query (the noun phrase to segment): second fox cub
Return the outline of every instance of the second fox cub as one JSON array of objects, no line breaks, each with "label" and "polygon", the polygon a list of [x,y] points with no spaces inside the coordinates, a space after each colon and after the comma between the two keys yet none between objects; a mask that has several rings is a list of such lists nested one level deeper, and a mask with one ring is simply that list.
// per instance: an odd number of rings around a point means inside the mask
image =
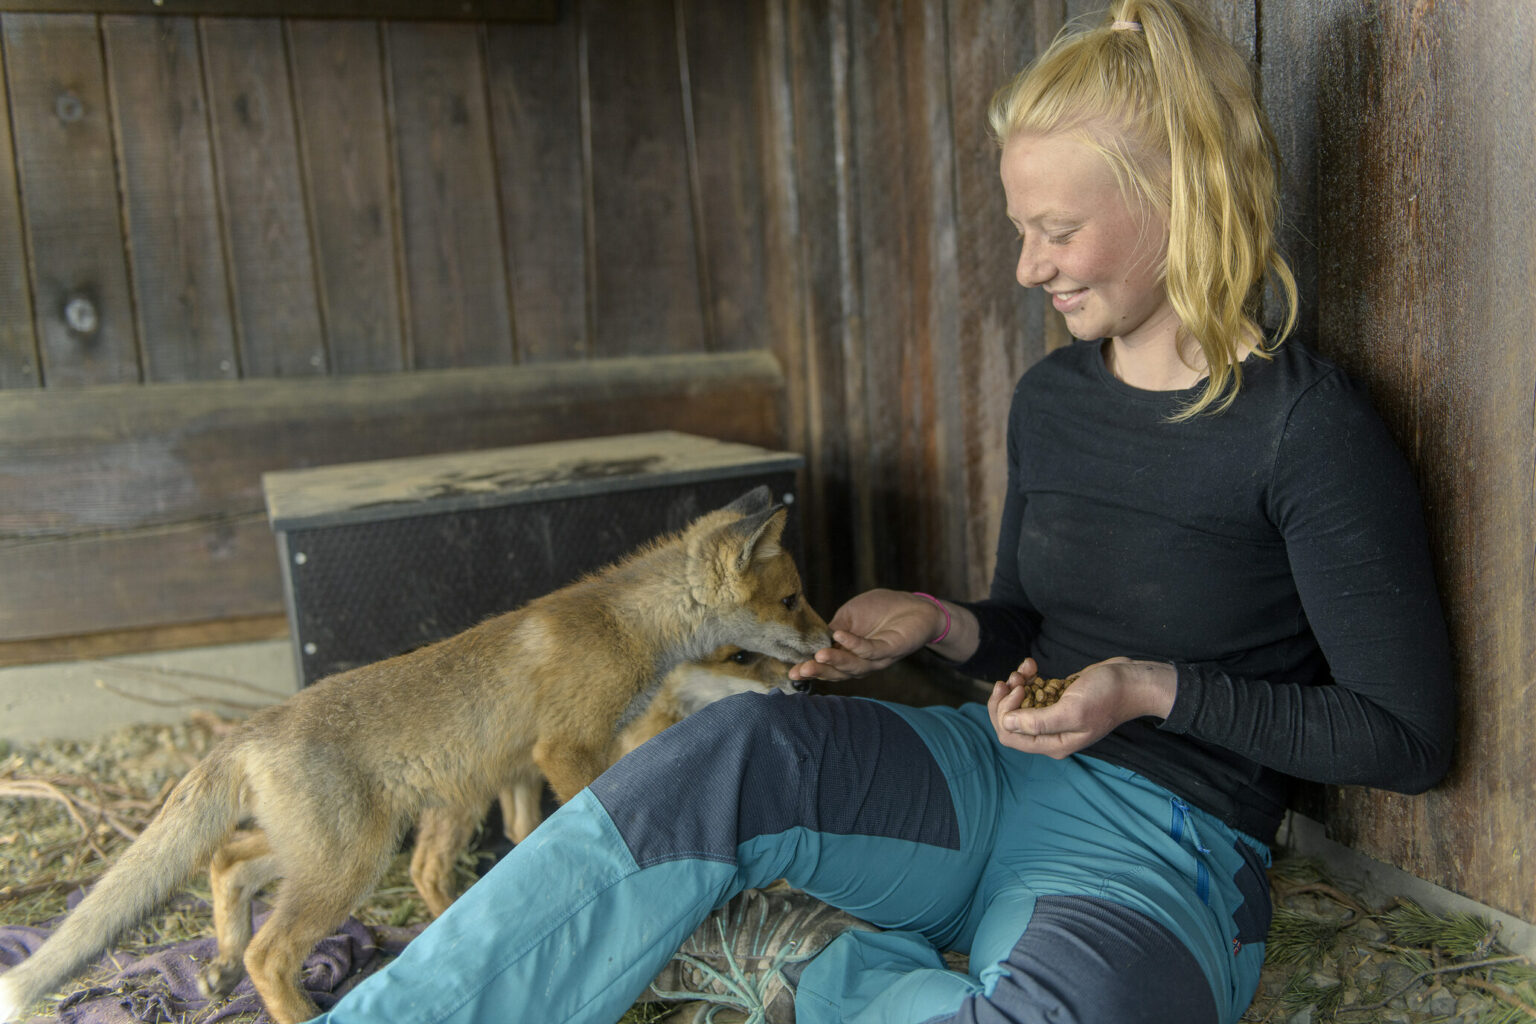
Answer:
[{"label": "second fox cub", "polygon": [[[219,954],[203,975],[210,992],[227,993],[246,969],[271,1016],[280,1024],[309,1020],[319,1012],[297,983],[303,959],[376,885],[405,829],[422,815],[482,809],[512,780],[539,772],[564,802],[607,767],[616,737],[643,713],[672,668],[730,644],[788,661],[802,660],[832,641],[825,623],[804,601],[796,565],[781,543],[787,513],[763,486],[604,570],[437,644],[326,679],[250,717],[189,772],[145,831],[34,955],[0,977],[0,1021],[12,1020],[103,952],[119,935],[166,901],[195,871],[210,863]],[[247,903],[256,888],[282,877],[267,923],[252,937]]]},{"label": "second fox cub", "polygon": [[[613,762],[665,729],[712,702],[741,692],[804,692],[812,687],[809,681],[790,681],[788,662],[729,644],[700,659],[679,665],[667,677],[645,713],[617,735],[609,755]],[[433,915],[440,914],[452,897],[450,878],[456,856],[477,825],[480,816],[470,814],[453,822],[429,809],[420,827],[412,862],[412,877]],[[514,843],[522,842],[542,820],[543,777],[536,774],[515,780],[500,795],[500,809],[506,837]]]}]

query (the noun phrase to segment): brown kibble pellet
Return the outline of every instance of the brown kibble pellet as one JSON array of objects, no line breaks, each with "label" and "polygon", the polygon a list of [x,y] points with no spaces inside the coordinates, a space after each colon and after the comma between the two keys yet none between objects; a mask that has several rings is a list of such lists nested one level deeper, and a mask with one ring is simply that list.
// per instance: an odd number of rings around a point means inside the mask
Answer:
[{"label": "brown kibble pellet", "polygon": [[1057,702],[1067,687],[1077,679],[1077,673],[1064,678],[1038,679],[1027,685],[1021,708],[1042,708]]}]

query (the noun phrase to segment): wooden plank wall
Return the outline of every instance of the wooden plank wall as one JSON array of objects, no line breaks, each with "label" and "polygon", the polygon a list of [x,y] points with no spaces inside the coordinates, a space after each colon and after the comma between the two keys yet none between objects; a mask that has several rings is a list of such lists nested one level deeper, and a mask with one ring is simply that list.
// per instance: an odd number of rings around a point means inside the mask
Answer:
[{"label": "wooden plank wall", "polygon": [[1536,139],[1530,113],[1536,97],[1536,8],[1524,0],[1434,5],[1313,0],[1306,5],[1264,4],[1262,24],[1264,84],[1288,166],[1289,240],[1306,298],[1307,334],[1366,383],[1417,470],[1432,529],[1442,592],[1457,658],[1460,701],[1459,753],[1450,781],[1422,798],[1403,798],[1343,788],[1324,792],[1318,810],[1337,839],[1530,921],[1536,921],[1536,868],[1527,840],[1536,830],[1536,758],[1527,735],[1536,710],[1536,324],[1536,209]]},{"label": "wooden plank wall", "polygon": [[[157,643],[132,631],[238,618],[270,632],[283,606],[258,482],[262,470],[353,459],[670,427],[778,448],[787,444],[781,310],[769,291],[786,261],[768,249],[763,211],[767,56],[760,44],[761,7],[749,20],[721,4],[583,0],[548,22],[377,20],[10,12],[0,14],[4,99],[0,109],[0,540],[0,661],[48,656],[59,637],[110,633],[104,644]],[[496,409],[491,396],[521,396],[522,409]]]},{"label": "wooden plank wall", "polygon": [[[176,520],[177,471],[157,485],[162,508],[111,517],[93,484],[110,448],[130,460],[184,458],[152,437],[124,437],[155,417],[140,407],[99,436],[92,402],[46,403],[48,393],[221,386],[275,390],[220,426],[227,434],[194,457],[211,464],[228,453],[227,432],[271,430],[287,460],[317,460],[372,433],[403,446],[450,424],[457,372],[497,380],[547,364],[560,370],[630,357],[643,361],[770,355],[782,386],[757,362],[674,402],[665,386],[608,421],[646,430],[682,413],[806,453],[805,519],[810,595],[826,609],[871,583],[969,596],[985,592],[1002,496],[1004,415],[1016,376],[1066,335],[1039,297],[1019,289],[983,110],[994,89],[1089,3],[1084,0],[747,0],[569,0],[554,23],[534,25],[21,14],[0,16],[6,102],[0,114],[0,393],[54,433],[25,453],[35,468],[67,449],[66,473],[5,483],[17,453],[0,446],[1,508],[23,488],[74,487],[80,501],[0,522],[0,558],[21,547],[36,566],[67,546],[166,530]],[[1525,0],[1429,5],[1400,0],[1204,0],[1234,41],[1255,60],[1286,159],[1287,243],[1300,273],[1306,335],[1369,383],[1422,480],[1459,661],[1462,751],[1452,781],[1423,798],[1328,790],[1310,806],[1344,842],[1529,921],[1536,901],[1521,851],[1536,819],[1536,765],[1519,731],[1536,709],[1536,346],[1531,343],[1535,158],[1529,129],[1536,16]],[[314,450],[303,447],[309,414],[332,381],[354,410],[367,407],[373,373],[414,379],[432,401],[392,406],[405,421],[392,433],[377,409]],[[558,387],[548,403],[551,431],[577,431],[601,398],[562,413]],[[208,576],[211,526],[186,548]],[[322,388],[295,402],[289,383]]]}]

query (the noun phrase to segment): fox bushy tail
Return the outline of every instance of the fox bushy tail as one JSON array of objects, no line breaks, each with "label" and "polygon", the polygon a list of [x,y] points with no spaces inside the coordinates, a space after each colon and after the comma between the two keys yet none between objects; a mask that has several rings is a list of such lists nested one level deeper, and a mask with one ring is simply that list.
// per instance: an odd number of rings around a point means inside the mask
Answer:
[{"label": "fox bushy tail", "polygon": [[0,1022],[16,1020],[30,1005],[73,977],[127,931],[171,898],[208,861],[240,817],[238,769],[231,748],[217,748],[194,767],[172,791],[163,809],[34,955],[0,976]]}]

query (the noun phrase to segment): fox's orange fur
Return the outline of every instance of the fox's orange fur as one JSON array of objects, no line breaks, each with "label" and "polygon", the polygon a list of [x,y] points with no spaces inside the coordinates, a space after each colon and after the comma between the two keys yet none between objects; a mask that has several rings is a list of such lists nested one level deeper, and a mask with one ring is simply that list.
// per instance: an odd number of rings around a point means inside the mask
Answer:
[{"label": "fox's orange fur", "polygon": [[[542,774],[562,802],[575,795],[609,764],[618,735],[642,717],[665,676],[727,643],[794,662],[831,643],[826,625],[803,600],[797,567],[780,543],[787,513],[761,488],[613,566],[437,644],[322,680],[282,703],[257,712],[213,749],[178,785],[157,817],[35,955],[0,977],[0,1020],[8,1021],[65,981],[176,892],[192,873],[210,862],[219,953],[203,976],[210,993],[227,992],[245,969],[278,1024],[296,1024],[318,1013],[297,982],[303,958],[373,889],[407,827],[420,820],[429,839],[435,824],[475,817],[513,780]],[[282,877],[270,918],[252,938],[248,903],[256,888]],[[436,912],[453,896],[442,880],[418,880]]]}]

